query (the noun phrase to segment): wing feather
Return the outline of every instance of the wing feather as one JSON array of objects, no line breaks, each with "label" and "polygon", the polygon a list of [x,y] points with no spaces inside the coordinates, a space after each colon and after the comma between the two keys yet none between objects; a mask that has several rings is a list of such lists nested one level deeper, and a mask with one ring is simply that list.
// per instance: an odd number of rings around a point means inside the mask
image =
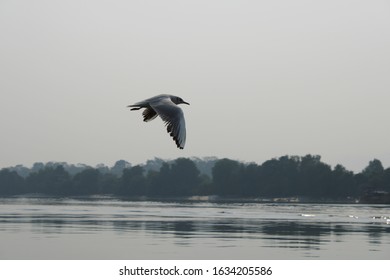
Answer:
[{"label": "wing feather", "polygon": [[155,112],[151,107],[147,107],[143,112],[142,114],[144,118],[143,120],[146,122],[148,122],[156,118],[157,116],[156,110]]},{"label": "wing feather", "polygon": [[186,139],[186,131],[184,115],[182,109],[170,100],[170,98],[165,98],[159,100],[155,102],[150,103],[150,105],[155,112],[160,116],[166,125],[168,132],[175,142],[178,148],[183,149],[185,145]]}]

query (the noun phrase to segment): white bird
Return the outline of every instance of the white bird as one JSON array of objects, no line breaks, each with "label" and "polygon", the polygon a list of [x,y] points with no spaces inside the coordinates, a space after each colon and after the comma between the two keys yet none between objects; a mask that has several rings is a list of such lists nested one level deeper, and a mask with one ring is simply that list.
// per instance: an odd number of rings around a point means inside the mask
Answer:
[{"label": "white bird", "polygon": [[168,132],[175,142],[178,148],[183,149],[185,145],[186,137],[186,131],[184,115],[182,109],[176,104],[185,104],[190,105],[181,98],[176,96],[163,94],[136,103],[132,105],[126,107],[132,107],[131,111],[132,110],[138,110],[142,108],[146,108],[145,109],[142,114],[143,116],[143,120],[147,122],[155,119],[158,114],[165,123]]}]

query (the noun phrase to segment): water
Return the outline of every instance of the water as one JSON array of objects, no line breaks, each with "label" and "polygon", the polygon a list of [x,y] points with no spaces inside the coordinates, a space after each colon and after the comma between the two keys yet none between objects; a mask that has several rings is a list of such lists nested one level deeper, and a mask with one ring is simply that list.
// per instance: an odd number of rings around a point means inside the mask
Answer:
[{"label": "water", "polygon": [[385,205],[331,204],[266,203],[187,201],[128,201],[111,198],[98,197],[79,199],[32,198],[0,198],[0,259],[390,259],[390,207]]}]

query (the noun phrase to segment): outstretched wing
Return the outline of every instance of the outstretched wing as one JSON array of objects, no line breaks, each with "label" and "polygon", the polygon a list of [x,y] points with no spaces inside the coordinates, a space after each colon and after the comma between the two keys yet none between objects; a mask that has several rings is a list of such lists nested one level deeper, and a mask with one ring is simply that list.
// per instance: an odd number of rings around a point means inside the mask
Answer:
[{"label": "outstretched wing", "polygon": [[186,131],[184,115],[182,109],[170,100],[170,98],[165,98],[159,100],[155,102],[150,103],[150,105],[155,112],[160,116],[165,123],[167,128],[167,132],[168,132],[175,142],[178,148],[183,149],[185,145],[186,139]]}]

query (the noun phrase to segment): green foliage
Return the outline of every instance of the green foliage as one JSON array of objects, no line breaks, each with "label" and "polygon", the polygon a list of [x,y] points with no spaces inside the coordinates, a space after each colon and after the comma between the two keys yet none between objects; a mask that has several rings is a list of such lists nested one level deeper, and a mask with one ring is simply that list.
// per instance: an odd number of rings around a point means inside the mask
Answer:
[{"label": "green foliage", "polygon": [[293,196],[301,194],[299,190],[302,188],[302,183],[298,181],[300,178],[299,174],[300,166],[300,159],[296,157],[283,156],[278,159],[274,159],[264,162],[260,169],[259,181],[261,189],[260,194],[264,196]]},{"label": "green foliage", "polygon": [[358,197],[367,192],[376,190],[390,191],[390,168],[384,169],[381,162],[376,159],[370,161],[368,165],[361,173],[355,174],[341,165],[336,165],[333,169],[327,164],[323,163],[319,155],[307,155],[302,157],[294,156],[284,156],[266,161],[261,165],[253,163],[246,164],[230,159],[223,159],[217,160],[213,157],[213,168],[206,174],[199,171],[200,162],[185,158],[179,158],[170,162],[161,161],[157,170],[151,169],[146,169],[142,166],[132,166],[124,161],[118,161],[113,169],[99,167],[95,168],[87,167],[73,174],[64,169],[63,165],[52,163],[45,165],[41,163],[34,164],[31,170],[17,166],[27,176],[23,177],[13,170],[7,169],[0,170],[0,195],[15,195],[33,193],[52,195],[83,195],[106,194],[122,196],[147,196],[151,197],[166,196],[213,195],[243,197],[286,197],[299,196],[320,199],[344,199],[348,197]]},{"label": "green foliage", "polygon": [[146,179],[143,174],[144,172],[143,168],[140,166],[135,166],[133,167],[124,169],[122,175],[121,180],[121,184],[119,188],[119,194],[124,195],[145,195],[146,193]]},{"label": "green foliage", "polygon": [[383,187],[384,183],[384,169],[381,162],[379,160],[375,159],[371,161],[370,161],[367,167],[362,171],[362,175],[365,177],[367,188],[376,189]]},{"label": "green foliage", "polygon": [[1,170],[0,171],[0,195],[13,195],[22,193],[24,190],[24,179],[20,176],[14,171],[10,171],[9,169],[3,169]]},{"label": "green foliage", "polygon": [[215,190],[217,194],[224,195],[239,195],[240,189],[236,187],[240,185],[240,177],[241,165],[239,162],[228,159],[222,159],[217,161],[214,166],[212,170],[213,182],[215,186]]},{"label": "green foliage", "polygon": [[56,167],[48,167],[41,169],[37,172],[32,174],[26,178],[26,193],[40,193],[54,195],[58,194],[63,195],[67,195],[72,193],[71,183],[72,184],[70,175],[64,169],[61,165]]},{"label": "green foliage", "polygon": [[173,179],[171,183],[173,187],[173,194],[181,196],[184,196],[193,194],[193,190],[199,185],[200,181],[199,177],[200,173],[195,164],[192,160],[184,158],[180,158],[175,160],[171,166],[171,170],[170,177]]},{"label": "green foliage", "polygon": [[99,181],[100,173],[97,169],[88,168],[75,175],[73,178],[73,182],[72,187],[73,193],[81,195],[94,194],[100,193],[99,192]]}]

